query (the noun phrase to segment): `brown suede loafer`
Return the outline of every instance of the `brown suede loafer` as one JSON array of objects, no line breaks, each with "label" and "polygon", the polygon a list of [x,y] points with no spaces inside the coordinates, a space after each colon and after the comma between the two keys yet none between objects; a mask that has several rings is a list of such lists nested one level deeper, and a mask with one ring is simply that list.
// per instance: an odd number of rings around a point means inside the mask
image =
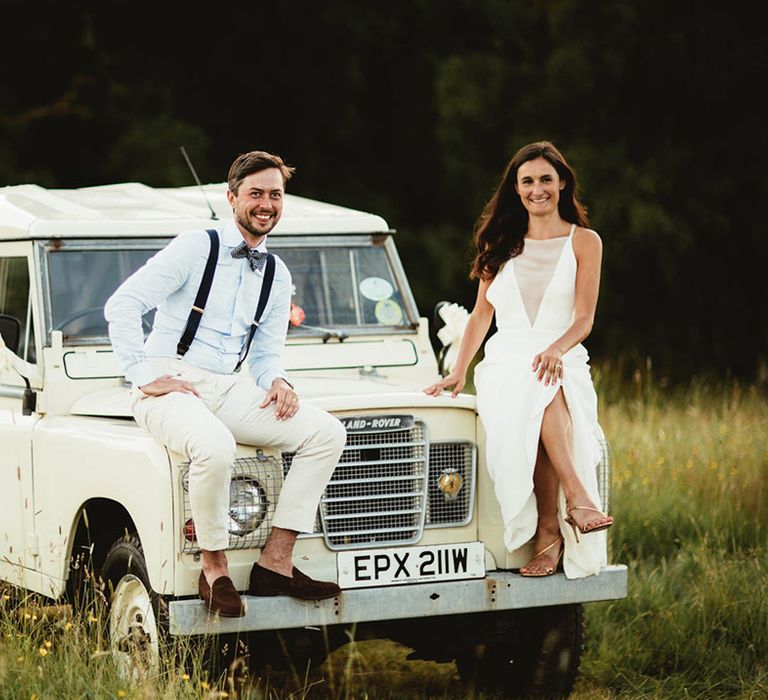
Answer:
[{"label": "brown suede loafer", "polygon": [[285,595],[306,600],[320,600],[334,597],[340,594],[341,590],[337,584],[332,582],[314,580],[294,567],[291,578],[265,568],[256,563],[252,568],[250,578],[249,594],[256,596],[268,596]]},{"label": "brown suede loafer", "polygon": [[209,585],[202,570],[199,580],[199,593],[207,608],[210,612],[224,617],[241,617],[245,615],[245,610],[241,599],[231,579],[226,576],[221,576],[215,580],[212,586]]}]

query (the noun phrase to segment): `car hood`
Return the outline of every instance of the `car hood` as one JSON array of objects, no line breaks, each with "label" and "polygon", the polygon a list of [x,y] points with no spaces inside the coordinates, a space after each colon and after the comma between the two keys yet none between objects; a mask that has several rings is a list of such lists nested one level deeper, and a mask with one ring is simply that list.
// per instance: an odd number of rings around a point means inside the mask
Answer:
[{"label": "car hood", "polygon": [[[386,410],[398,408],[424,408],[449,407],[475,410],[475,399],[474,395],[462,394],[454,399],[447,394],[437,398],[425,395],[419,386],[404,386],[403,382],[394,382],[383,377],[334,378],[304,375],[297,377],[291,375],[291,379],[301,399],[326,410],[335,412],[365,410]],[[71,414],[88,416],[132,418],[129,387],[110,387],[93,391],[78,398],[70,409]]]}]

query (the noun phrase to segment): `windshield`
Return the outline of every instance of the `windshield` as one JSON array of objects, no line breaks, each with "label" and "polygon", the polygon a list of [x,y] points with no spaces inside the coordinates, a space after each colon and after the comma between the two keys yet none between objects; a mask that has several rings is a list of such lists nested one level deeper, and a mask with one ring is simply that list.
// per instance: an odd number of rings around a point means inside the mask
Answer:
[{"label": "windshield", "polygon": [[402,292],[399,288],[384,246],[359,247],[297,248],[281,248],[276,245],[271,249],[278,254],[291,271],[294,286],[290,329],[292,333],[311,332],[315,328],[352,330],[358,328],[402,327],[410,324],[404,306]]},{"label": "windshield", "polygon": [[[275,238],[269,246],[287,265],[292,275],[293,287],[290,334],[315,335],[341,330],[346,334],[387,331],[410,326],[418,320],[408,310],[409,291],[403,288],[395,271],[397,260],[393,245],[357,236],[333,245],[317,246],[318,238],[297,240]],[[149,259],[167,240],[155,240],[118,242],[98,248],[99,241],[62,241],[46,249],[49,286],[48,330],[61,330],[68,345],[80,341],[101,342],[109,336],[103,314],[104,304],[118,286]],[[154,311],[145,316],[143,326],[146,335],[151,329]]]},{"label": "windshield", "polygon": [[[121,282],[142,266],[157,251],[158,241],[150,241],[147,248],[123,250],[115,248],[92,250],[65,247],[49,250],[48,263],[50,286],[50,330],[62,330],[65,341],[82,338],[106,338],[108,333],[103,311],[105,303]],[[143,324],[146,334],[151,328],[154,310],[145,316]]]}]

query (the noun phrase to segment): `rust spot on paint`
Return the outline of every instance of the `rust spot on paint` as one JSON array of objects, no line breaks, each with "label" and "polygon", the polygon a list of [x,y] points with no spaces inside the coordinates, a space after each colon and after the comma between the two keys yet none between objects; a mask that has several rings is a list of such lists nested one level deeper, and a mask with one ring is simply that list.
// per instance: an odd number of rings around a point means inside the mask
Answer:
[{"label": "rust spot on paint", "polygon": [[485,580],[487,600],[490,605],[495,604],[496,600],[496,596],[497,584],[496,580],[492,578],[486,578]]}]

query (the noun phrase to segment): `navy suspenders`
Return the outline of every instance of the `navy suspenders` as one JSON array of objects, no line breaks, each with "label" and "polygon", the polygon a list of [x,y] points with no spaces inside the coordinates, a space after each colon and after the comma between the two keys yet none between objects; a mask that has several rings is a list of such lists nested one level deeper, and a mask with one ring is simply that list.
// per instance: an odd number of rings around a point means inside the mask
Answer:
[{"label": "navy suspenders", "polygon": [[[204,271],[196,297],[181,337],[177,346],[177,356],[181,358],[186,354],[197,332],[211,288],[218,258],[219,244],[218,234],[216,230],[210,229],[206,231],[210,240],[210,248]],[[273,282],[276,265],[274,255],[268,253],[261,290],[254,318],[234,371],[239,371],[248,354],[253,339],[268,301]]]},{"label": "navy suspenders", "polygon": [[239,359],[234,371],[237,372],[240,368],[247,356],[253,339],[259,325],[261,317],[265,309],[267,303],[274,278],[275,268],[276,265],[274,255],[268,253],[261,290],[254,319],[251,325],[246,343],[241,351]]},{"label": "navy suspenders", "polygon": [[219,242],[217,230],[210,229],[206,231],[210,240],[210,250],[197,294],[181,337],[177,346],[177,355],[182,358],[189,349],[198,329],[205,307],[214,276],[216,263],[218,258]]}]

